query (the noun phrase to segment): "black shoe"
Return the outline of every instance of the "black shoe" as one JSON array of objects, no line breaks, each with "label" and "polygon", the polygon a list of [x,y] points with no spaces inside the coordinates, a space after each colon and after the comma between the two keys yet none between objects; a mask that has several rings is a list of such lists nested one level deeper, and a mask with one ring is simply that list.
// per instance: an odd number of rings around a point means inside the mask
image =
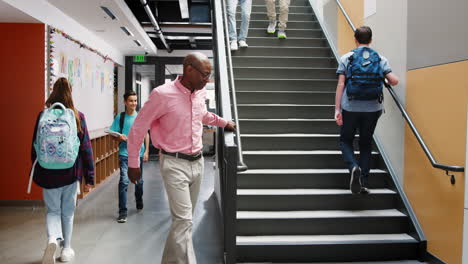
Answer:
[{"label": "black shoe", "polygon": [[367,195],[370,194],[370,190],[369,189],[365,187],[361,187],[359,194],[363,195]]},{"label": "black shoe", "polygon": [[125,215],[121,215],[117,218],[117,222],[120,223],[126,223],[127,221],[127,216]]},{"label": "black shoe", "polygon": [[143,201],[138,201],[137,200],[136,205],[137,210],[142,210],[144,206]]},{"label": "black shoe", "polygon": [[361,171],[360,167],[356,166],[352,169],[351,173],[350,188],[350,189],[353,194],[357,194],[360,192],[361,188],[360,177],[361,179]]}]

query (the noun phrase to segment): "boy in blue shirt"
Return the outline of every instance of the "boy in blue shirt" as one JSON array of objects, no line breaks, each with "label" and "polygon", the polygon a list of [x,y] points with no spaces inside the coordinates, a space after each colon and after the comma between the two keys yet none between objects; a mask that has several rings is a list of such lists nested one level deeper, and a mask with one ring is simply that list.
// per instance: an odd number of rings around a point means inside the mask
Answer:
[{"label": "boy in blue shirt", "polygon": [[[137,103],[137,94],[133,91],[127,91],[124,95],[124,103],[126,107],[126,111],[116,116],[110,128],[111,131],[118,132],[122,134],[120,137],[116,137],[115,140],[119,141],[119,161],[120,167],[119,196],[119,215],[116,222],[123,223],[127,222],[127,209],[126,205],[127,199],[127,191],[129,182],[128,173],[128,160],[127,141],[127,137],[138,113],[136,111]],[[139,210],[143,209],[143,178],[135,186],[135,192],[136,208]],[[142,163],[148,161],[149,145],[149,136],[146,134],[145,142],[140,151],[140,168],[143,169]],[[121,120],[122,116],[124,118],[122,123]]]}]

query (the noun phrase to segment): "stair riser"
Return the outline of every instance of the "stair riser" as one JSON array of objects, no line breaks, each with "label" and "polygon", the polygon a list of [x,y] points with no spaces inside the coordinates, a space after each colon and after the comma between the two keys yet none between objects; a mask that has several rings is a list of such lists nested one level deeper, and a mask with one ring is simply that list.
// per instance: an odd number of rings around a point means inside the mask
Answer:
[{"label": "stair riser", "polygon": [[[312,175],[304,174],[273,174],[269,175],[261,174],[238,174],[237,179],[237,185],[239,189],[280,189],[284,188],[299,189],[307,188],[316,189],[349,189],[350,175],[348,174],[336,174],[316,174]],[[387,174],[371,174],[369,177],[369,186],[371,189],[378,188],[388,188],[392,185]]]},{"label": "stair riser", "polygon": [[[310,22],[312,21],[304,22],[305,21],[297,22],[292,22],[288,21],[287,25],[287,29],[321,29],[319,23],[317,22]],[[268,19],[264,19],[266,20],[251,20],[249,24],[250,29],[251,28],[264,28],[266,29],[268,27],[269,23]],[[236,22],[237,27],[240,27],[241,20],[237,21]]]},{"label": "stair riser", "polygon": [[[305,155],[257,155],[243,154],[244,162],[248,165],[249,169],[292,169],[290,168],[299,169],[345,169],[347,168],[341,154]],[[373,154],[371,162],[371,169],[376,168],[379,163],[378,161],[379,155]],[[357,160],[360,155],[356,155]]]},{"label": "stair riser", "polygon": [[[271,66],[280,67],[299,67],[322,68],[336,68],[336,63],[334,59],[328,58],[287,58],[257,57],[252,58],[250,57],[232,57],[233,61],[233,67],[273,67]],[[252,45],[252,41],[249,39],[249,45]],[[279,43],[282,41],[274,41],[273,42]],[[336,78],[335,74],[332,78]]]},{"label": "stair riser", "polygon": [[316,121],[312,122],[306,121],[251,121],[241,120],[240,123],[241,133],[250,134],[263,134],[286,133],[310,133],[317,134],[315,133],[332,134],[339,134],[340,129],[339,128],[334,121]]},{"label": "stair riser", "polygon": [[280,235],[340,235],[363,234],[380,234],[405,233],[408,229],[408,221],[407,217],[402,216],[400,217],[364,217],[342,218],[329,218],[295,219],[237,219],[237,235],[245,236]]},{"label": "stair riser", "polygon": [[233,51],[232,54],[234,56],[280,56],[301,57],[328,57],[332,56],[330,48],[282,48],[260,47],[250,47],[248,48],[241,48],[236,51]]},{"label": "stair riser", "polygon": [[[299,38],[320,38],[324,37],[322,31],[318,30],[295,30],[289,29],[286,31],[287,37],[292,38],[294,37]],[[250,27],[248,34],[248,37],[272,37],[276,38],[276,32],[275,34],[267,33],[266,29],[262,28],[259,29]]]},{"label": "stair riser", "polygon": [[[307,0],[290,0],[290,6],[310,6],[309,1]],[[252,0],[252,5],[265,5],[265,0]]]},{"label": "stair riser", "polygon": [[[313,7],[301,5],[303,6],[298,6],[290,5],[288,10],[290,14],[291,13],[313,13],[313,10],[312,8]],[[251,9],[251,12],[262,12],[266,14],[267,12],[266,6],[265,3],[262,5],[253,5]],[[276,8],[276,13],[279,14],[280,12],[280,10],[278,6]],[[241,10],[239,6],[236,11],[240,11]]]},{"label": "stair riser", "polygon": [[[339,137],[241,137],[242,143],[242,148],[244,151],[251,150],[340,150],[340,141]],[[356,150],[359,149],[359,143],[357,138],[354,145]],[[377,147],[373,143],[373,149],[377,151]]]},{"label": "stair riser", "polygon": [[333,104],[334,100],[335,94],[331,93],[282,93],[260,92],[256,93],[250,92],[237,92],[237,100],[238,104],[303,104]]},{"label": "stair riser", "polygon": [[257,80],[253,79],[249,80],[242,80],[236,79],[235,82],[236,91],[317,91],[334,92],[336,89],[337,82],[335,78],[332,80],[280,80]]},{"label": "stair riser", "polygon": [[394,194],[384,194],[354,195],[350,193],[346,195],[341,194],[339,195],[237,195],[237,211],[264,211],[268,210],[273,211],[313,210],[369,210],[394,209],[397,203],[397,196]]},{"label": "stair riser", "polygon": [[[302,21],[315,22],[318,20],[317,19],[313,13],[306,13],[302,12],[300,13],[289,13],[288,18],[288,22],[291,21]],[[250,17],[250,21],[261,20],[269,20],[268,16],[267,16],[266,12],[262,13],[254,13],[252,12]],[[236,20],[240,22],[241,18],[240,12],[236,12]],[[277,12],[277,19],[278,21],[278,16],[279,14]]]},{"label": "stair riser", "polygon": [[298,262],[336,262],[340,261],[344,262],[353,261],[377,261],[417,259],[418,243],[390,243],[368,244],[350,244],[335,244],[292,246],[237,246],[238,262],[283,262],[287,263]]},{"label": "stair riser", "polygon": [[319,105],[315,106],[238,106],[239,116],[241,118],[320,118],[318,119],[332,118],[334,113],[334,106],[328,106],[330,105],[322,106]]},{"label": "stair riser", "polygon": [[[237,78],[250,78],[273,79],[279,78],[284,79],[300,79],[298,78],[307,79],[316,79],[321,78],[332,79],[336,77],[335,69],[302,69],[284,68],[278,67],[280,68],[234,68],[234,76]],[[281,66],[279,65],[272,65],[275,66]]]}]

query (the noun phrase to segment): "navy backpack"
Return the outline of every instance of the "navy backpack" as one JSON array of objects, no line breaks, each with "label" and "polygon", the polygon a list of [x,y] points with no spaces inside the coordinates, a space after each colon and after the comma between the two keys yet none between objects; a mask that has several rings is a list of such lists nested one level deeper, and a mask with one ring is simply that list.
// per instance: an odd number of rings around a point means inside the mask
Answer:
[{"label": "navy backpack", "polygon": [[366,47],[361,47],[361,48],[352,50],[353,55],[349,57],[349,62],[346,77],[346,90],[349,100],[379,100],[380,103],[383,98],[383,89],[384,79],[383,70],[380,64],[381,59],[378,53],[370,48]]}]

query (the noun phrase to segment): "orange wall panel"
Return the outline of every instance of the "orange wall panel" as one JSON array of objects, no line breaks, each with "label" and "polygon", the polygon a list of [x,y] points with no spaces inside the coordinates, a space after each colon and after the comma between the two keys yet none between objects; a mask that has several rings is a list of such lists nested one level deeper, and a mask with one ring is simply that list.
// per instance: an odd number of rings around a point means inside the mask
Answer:
[{"label": "orange wall panel", "polygon": [[[468,80],[465,75],[468,71],[468,61],[454,63],[408,71],[406,106],[409,114],[438,163],[450,165],[465,166],[467,123]],[[428,241],[428,249],[430,253],[440,258],[447,263],[454,264],[461,263],[462,251],[464,194],[465,178],[465,173],[456,173],[456,184],[452,185],[444,171],[433,168],[410,130],[406,126],[405,135],[405,173],[404,188],[422,226]]]},{"label": "orange wall panel", "polygon": [[[338,16],[338,52],[340,56],[345,54],[356,47],[354,40],[354,33],[351,27],[348,23],[345,17],[339,8],[337,8]],[[355,27],[359,27],[363,25],[364,21],[364,0],[342,0],[341,3],[351,20]]]},{"label": "orange wall panel", "polygon": [[45,69],[44,65],[45,55],[45,24],[13,23],[0,23],[0,32],[2,32],[2,40],[0,44],[2,63],[0,63],[0,86],[2,90],[1,108],[5,111],[2,115],[2,128],[0,132],[1,147],[0,152],[0,164],[1,169],[0,176],[0,200],[41,200],[42,194],[41,189],[33,185],[32,194],[26,194],[27,187],[31,165],[30,156],[32,135],[37,115],[44,105],[44,97]]}]

